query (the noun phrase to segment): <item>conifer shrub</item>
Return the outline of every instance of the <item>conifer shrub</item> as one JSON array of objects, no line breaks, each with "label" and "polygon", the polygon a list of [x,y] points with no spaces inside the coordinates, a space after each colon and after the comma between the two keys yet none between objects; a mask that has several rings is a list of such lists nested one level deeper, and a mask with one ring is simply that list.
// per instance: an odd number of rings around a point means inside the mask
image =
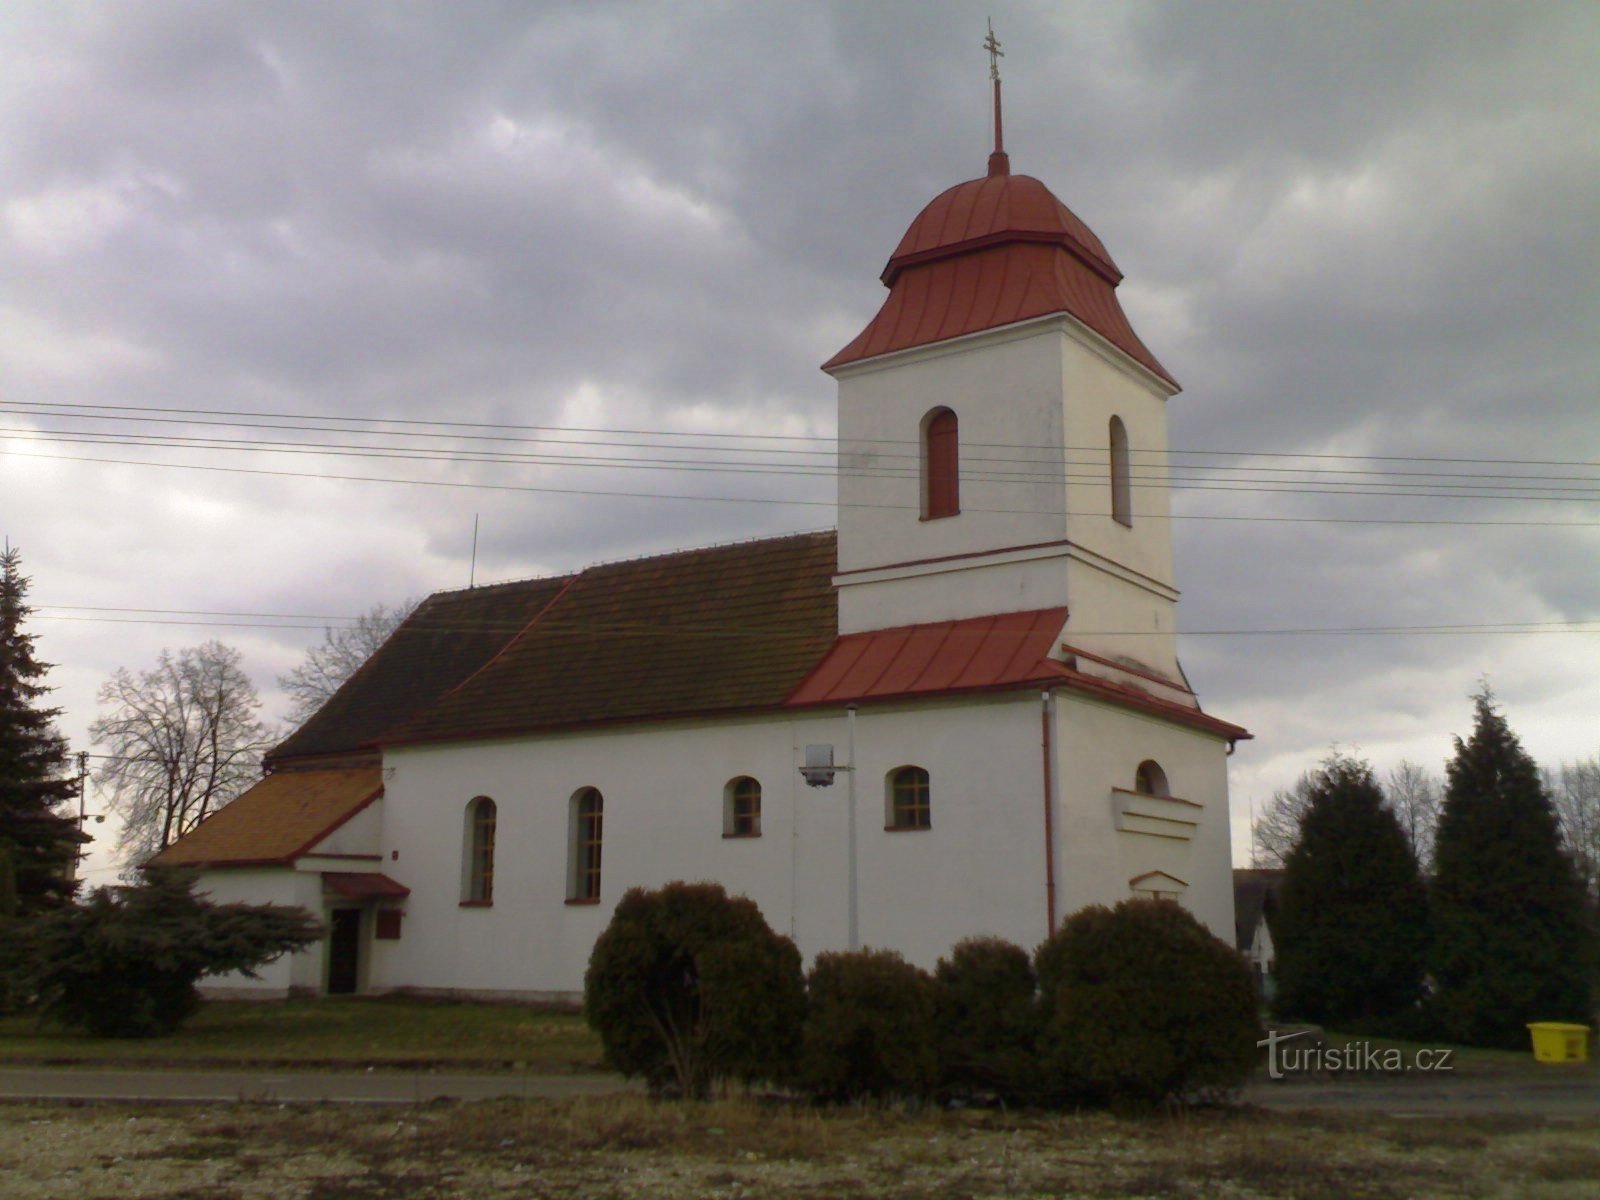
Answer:
[{"label": "conifer shrub", "polygon": [[1596,953],[1595,933],[1581,878],[1561,844],[1559,826],[1541,775],[1485,689],[1475,697],[1475,725],[1468,740],[1457,739],[1435,841],[1435,874],[1430,895],[1433,925],[1432,968],[1438,989],[1433,1003],[1442,1033],[1450,1040],[1475,1045],[1527,1049],[1527,1023],[1545,1021],[1591,1021]]},{"label": "conifer shrub", "polygon": [[1136,1109],[1226,1093],[1242,1083],[1256,1062],[1261,1031],[1252,976],[1243,958],[1176,903],[1164,900],[1126,900],[1112,909],[1094,905],[1073,915],[1035,954],[1041,1006],[1040,1063],[1055,1097]]},{"label": "conifer shrub", "polygon": [[1427,956],[1427,896],[1414,855],[1395,815],[1385,805],[1383,795],[1368,764],[1336,753],[1312,777],[1296,843],[1287,856],[1274,937],[1277,953],[1277,991],[1274,1007],[1280,1017],[1300,1019],[1341,1029],[1396,1034],[1414,1031]]},{"label": "conifer shrub", "polygon": [[706,1098],[718,1080],[777,1081],[792,1076],[806,1011],[800,955],[790,940],[773,932],[752,900],[731,896],[718,884],[674,882],[659,889],[631,888],[618,904],[608,928],[596,942],[585,977],[584,1008],[588,1022],[600,1036],[607,1062],[628,1077],[641,1077],[657,1093],[673,1088],[686,1098]]},{"label": "conifer shrub", "polygon": [[819,954],[808,977],[808,1010],[800,1069],[801,1084],[815,1099],[834,1102],[926,1098],[935,1090],[939,1077],[934,985],[930,976],[893,951],[868,949],[855,952],[827,952]]},{"label": "conifer shrub", "polygon": [[1038,1016],[1035,975],[1029,954],[1022,948],[999,938],[971,938],[956,944],[948,958],[941,958],[934,973],[936,1026],[938,1030],[943,1092],[956,1096],[991,1095],[1012,1103],[1029,1099],[1037,1092],[1036,1043]]},{"label": "conifer shrub", "polygon": [[193,894],[194,874],[171,869],[150,871],[140,887],[97,889],[85,903],[12,922],[14,986],[45,1019],[101,1037],[153,1037],[175,1031],[201,1004],[195,984],[204,975],[237,971],[251,976],[257,966],[316,942],[323,934],[323,926],[302,908],[270,905],[214,904]]}]

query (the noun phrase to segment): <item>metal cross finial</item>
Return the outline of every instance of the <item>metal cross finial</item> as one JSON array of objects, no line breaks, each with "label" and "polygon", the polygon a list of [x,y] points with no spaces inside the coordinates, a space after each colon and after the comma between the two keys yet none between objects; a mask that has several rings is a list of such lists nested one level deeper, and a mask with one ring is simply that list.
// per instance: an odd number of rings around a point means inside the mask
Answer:
[{"label": "metal cross finial", "polygon": [[983,47],[989,53],[991,60],[991,79],[998,82],[1000,78],[998,66],[998,59],[1005,56],[1000,48],[1001,44],[995,37],[992,24],[992,18],[988,19],[988,32]]}]

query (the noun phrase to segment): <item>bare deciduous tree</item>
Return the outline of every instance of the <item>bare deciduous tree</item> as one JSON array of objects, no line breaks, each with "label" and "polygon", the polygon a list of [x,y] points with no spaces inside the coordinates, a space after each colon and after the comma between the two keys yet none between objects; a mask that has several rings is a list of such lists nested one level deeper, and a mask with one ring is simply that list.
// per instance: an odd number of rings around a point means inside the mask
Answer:
[{"label": "bare deciduous tree", "polygon": [[195,827],[205,817],[228,803],[259,777],[261,755],[270,746],[269,731],[256,714],[261,705],[254,686],[242,669],[240,652],[217,641],[162,654],[154,669],[134,674],[122,667],[100,689],[101,714],[89,728],[93,742],[107,750],[105,764],[96,774],[96,785],[109,793],[109,803],[125,820],[119,848],[126,852],[125,865],[133,867]]},{"label": "bare deciduous tree", "polygon": [[1563,842],[1573,857],[1593,900],[1600,904],[1600,754],[1589,759],[1563,764],[1557,771],[1546,771],[1546,781],[1560,825]]},{"label": "bare deciduous tree", "polygon": [[1425,877],[1432,869],[1434,838],[1442,796],[1441,781],[1416,764],[1403,760],[1388,772],[1383,787],[1386,804],[1395,815],[1410,844],[1413,853]]},{"label": "bare deciduous tree", "polygon": [[416,607],[416,600],[408,600],[392,608],[379,604],[357,618],[353,625],[339,628],[325,627],[323,641],[309,649],[302,663],[278,678],[278,684],[291,698],[291,707],[285,719],[296,727],[319,709],[362,664],[367,661]]},{"label": "bare deciduous tree", "polygon": [[1310,804],[1315,781],[1311,771],[1301,775],[1292,788],[1275,792],[1270,802],[1252,821],[1252,864],[1260,868],[1281,868],[1299,839],[1302,819]]}]

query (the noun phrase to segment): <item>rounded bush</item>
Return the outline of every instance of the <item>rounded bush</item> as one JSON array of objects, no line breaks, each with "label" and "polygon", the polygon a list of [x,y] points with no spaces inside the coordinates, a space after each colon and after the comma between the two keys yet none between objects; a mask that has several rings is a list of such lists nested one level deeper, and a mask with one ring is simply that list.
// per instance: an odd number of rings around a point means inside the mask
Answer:
[{"label": "rounded bush", "polygon": [[621,899],[608,927],[595,944],[585,978],[584,1007],[587,1020],[601,1038],[607,1062],[626,1075],[642,1077],[658,1092],[674,1084],[684,1096],[704,1099],[716,1079],[779,1080],[792,1074],[806,1010],[800,955],[790,940],[771,931],[753,900],[729,896],[719,884],[675,882],[656,890],[632,888]]},{"label": "rounded bush", "polygon": [[1038,1022],[1035,973],[1027,951],[1011,943],[993,937],[968,939],[956,945],[948,958],[942,958],[935,969],[935,1005],[943,1089],[953,1095],[990,1094],[1008,1101],[1026,1100],[1037,1091],[1036,1042]]},{"label": "rounded bush", "polygon": [[820,953],[808,977],[808,1012],[801,1063],[801,1082],[816,1099],[834,1101],[897,1097],[920,1098],[931,1094],[938,1082],[938,1066],[933,985],[929,976],[890,950]]},{"label": "rounded bush", "polygon": [[1244,959],[1173,901],[1128,900],[1111,909],[1096,905],[1076,913],[1036,952],[1035,965],[1041,992],[1040,1060],[1055,1089],[1076,1099],[1133,1108],[1231,1090],[1243,1082],[1256,1060],[1261,1032],[1252,977]]}]

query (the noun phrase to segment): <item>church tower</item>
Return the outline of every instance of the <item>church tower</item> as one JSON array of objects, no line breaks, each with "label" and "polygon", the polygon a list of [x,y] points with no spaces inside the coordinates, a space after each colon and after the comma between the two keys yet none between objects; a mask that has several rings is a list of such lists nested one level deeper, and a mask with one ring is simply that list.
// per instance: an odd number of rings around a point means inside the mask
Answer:
[{"label": "church tower", "polygon": [[932,200],[908,227],[881,275],[889,293],[876,317],[823,367],[838,383],[839,473],[838,591],[840,634],[1015,612],[1067,609],[1061,652],[1078,669],[1127,680],[1181,704],[1193,704],[1177,661],[1167,468],[1166,404],[1179,386],[1135,333],[1116,297],[1121,274],[1100,239],[1036,178],[1012,173],[1001,135],[998,71],[994,69],[995,143],[985,176],[955,185]]}]

